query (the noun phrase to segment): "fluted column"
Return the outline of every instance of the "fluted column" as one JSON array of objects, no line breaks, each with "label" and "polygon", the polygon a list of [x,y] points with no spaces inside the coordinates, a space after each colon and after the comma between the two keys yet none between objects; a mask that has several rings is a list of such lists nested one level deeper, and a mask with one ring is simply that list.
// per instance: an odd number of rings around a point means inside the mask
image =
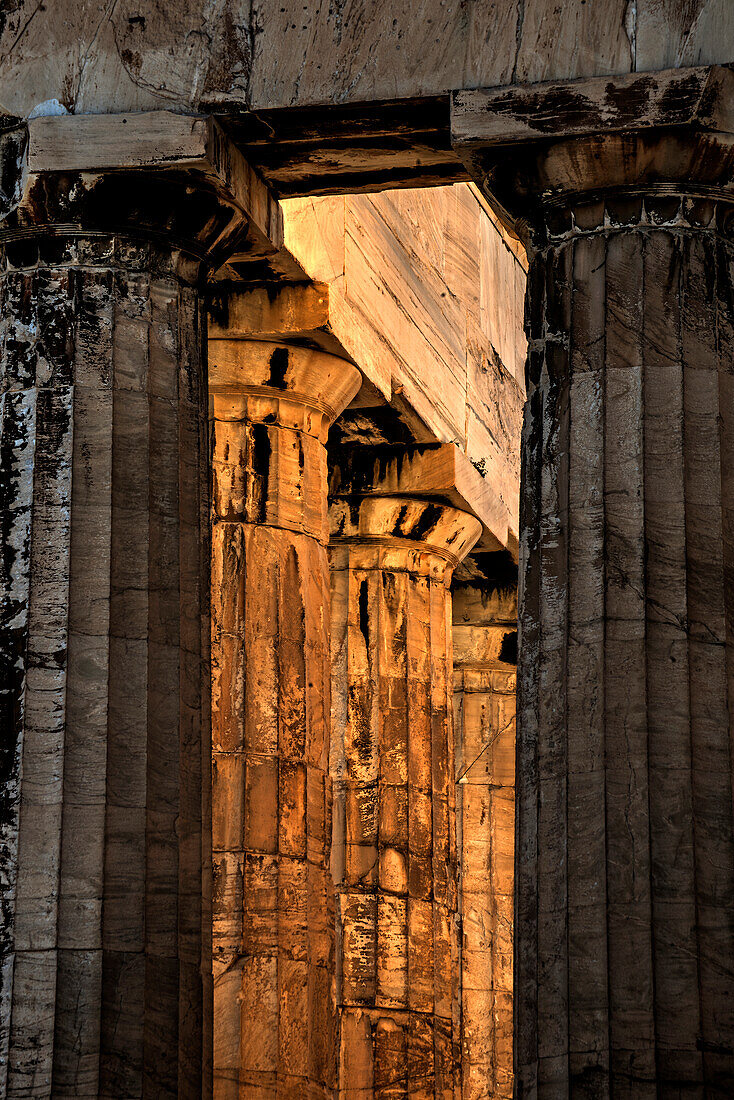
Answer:
[{"label": "fluted column", "polygon": [[[200,191],[194,173],[177,182],[158,163],[155,173],[46,173],[27,163],[27,133],[17,134],[18,188],[4,188],[0,241],[0,486],[3,533],[0,662],[0,906],[0,1092],[6,1097],[195,1098],[209,1095],[207,1060],[209,1009],[209,769],[207,400],[200,293],[213,241],[243,221],[241,213],[218,199],[211,181]],[[7,136],[0,143],[5,182],[11,174]]]},{"label": "fluted column", "polygon": [[503,150],[477,151],[496,198],[528,219],[533,256],[528,285],[529,393],[523,441],[519,702],[516,1068],[520,1095],[531,1097],[725,1097],[734,1094],[734,836],[731,714],[734,701],[734,374],[734,193],[730,182],[732,73],[703,69],[480,94],[482,125],[505,134]]},{"label": "fluted column", "polygon": [[451,507],[422,499],[370,496],[334,501],[330,509],[333,637],[331,772],[335,785],[333,871],[337,892],[337,994],[340,1010],[339,1097],[452,1097],[460,1095],[458,938],[450,582],[453,569],[478,538],[482,527],[474,517]]},{"label": "fluted column", "polygon": [[[460,865],[461,977],[462,1100],[513,1100],[513,977],[516,659],[517,625],[516,581],[496,573],[490,564],[487,578],[453,587],[454,704],[457,784],[457,832]],[[500,554],[478,556],[478,560],[503,558]]]},{"label": "fluted column", "polygon": [[213,556],[212,579],[214,940],[214,1089],[216,1098],[332,1097],[336,1065],[334,982],[334,892],[329,873],[331,786],[328,773],[329,659],[329,606],[326,443],[328,427],[360,386],[359,371],[346,361],[321,352],[264,342],[218,339],[209,343],[213,450]]}]

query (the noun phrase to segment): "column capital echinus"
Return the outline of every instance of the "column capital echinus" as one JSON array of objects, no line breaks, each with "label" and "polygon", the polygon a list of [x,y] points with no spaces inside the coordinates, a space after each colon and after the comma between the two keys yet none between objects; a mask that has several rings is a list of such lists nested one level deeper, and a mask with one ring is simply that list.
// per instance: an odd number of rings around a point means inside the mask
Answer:
[{"label": "column capital echinus", "polygon": [[[332,568],[344,567],[339,558],[347,553],[351,568],[406,571],[445,581],[448,587],[454,569],[472,549],[482,535],[482,524],[476,517],[439,501],[414,497],[368,495],[363,498],[344,498],[333,500],[330,509],[330,547]],[[355,551],[359,553],[360,563],[355,563]]]},{"label": "column capital echinus", "polygon": [[209,341],[209,407],[214,448],[213,469],[213,503],[215,515],[223,521],[262,525],[297,532],[315,538],[324,545],[328,542],[326,442],[330,426],[359,389],[362,379],[356,367],[345,359],[318,350],[272,342],[232,338]]},{"label": "column capital echinus", "polygon": [[452,104],[452,143],[504,225],[522,239],[532,252],[583,234],[657,228],[713,232],[720,237],[732,237],[731,205],[734,200],[734,71],[717,65],[613,76],[454,92]]},{"label": "column capital echinus", "polygon": [[301,431],[326,445],[329,428],[359,390],[362,380],[358,369],[345,358],[316,349],[263,340],[232,337],[209,339],[209,392],[215,418],[222,420],[247,420],[254,423],[261,422]]},{"label": "column capital echinus", "polygon": [[14,266],[25,257],[24,266],[34,266],[34,252],[41,250],[35,262],[130,265],[129,239],[154,249],[163,244],[179,276],[194,282],[204,270],[221,265],[234,251],[260,246],[271,251],[283,242],[282,214],[276,199],[212,118],[159,111],[144,113],[40,117],[26,121],[10,119],[0,131],[0,245]]}]

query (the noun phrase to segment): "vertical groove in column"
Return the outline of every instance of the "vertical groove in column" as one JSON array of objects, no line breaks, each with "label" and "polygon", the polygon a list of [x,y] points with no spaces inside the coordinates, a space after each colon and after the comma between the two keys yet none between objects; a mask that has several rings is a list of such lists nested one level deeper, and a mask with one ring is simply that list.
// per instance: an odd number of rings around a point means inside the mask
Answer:
[{"label": "vertical groove in column", "polygon": [[[112,273],[89,270],[76,274],[79,309],[74,339],[76,355],[73,470],[75,494],[71,544],[69,595],[69,652],[78,654],[71,664],[63,770],[63,799],[62,870],[59,901],[56,1034],[53,1072],[54,1092],[58,1096],[97,1095],[99,1086],[102,956],[102,901],[104,866],[104,826],[107,768],[107,711],[105,706],[110,668],[110,536],[113,398],[113,326]],[[78,674],[80,661],[86,669],[88,680]]]},{"label": "vertical groove in column", "polygon": [[[168,982],[173,991],[164,1004],[152,956],[158,953],[156,917],[164,890],[152,887],[146,914],[143,909],[145,860],[176,866],[184,847],[201,891],[201,712],[204,706],[197,588],[181,584],[178,505],[190,491],[196,516],[190,535],[199,571],[199,499],[204,473],[197,443],[205,422],[201,405],[199,336],[191,337],[189,370],[195,383],[189,437],[191,478],[180,480],[179,337],[195,323],[199,295],[184,285],[168,253],[121,238],[81,236],[6,244],[3,263],[5,317],[2,350],[4,411],[19,400],[36,408],[34,463],[25,468],[34,490],[23,547],[28,613],[24,644],[15,648],[15,675],[25,666],[25,709],[13,705],[23,759],[21,784],[7,789],[16,811],[7,880],[18,883],[13,918],[6,925],[5,961],[15,958],[12,992],[5,990],[9,1038],[5,1094],[12,1096],[123,1098],[201,1095],[202,993],[181,984],[179,959],[189,958],[200,986],[201,950],[200,909],[191,908],[189,929],[179,919],[176,882],[169,887]],[[171,812],[157,823],[151,815],[144,767],[156,756],[165,772]],[[182,601],[196,621],[198,640],[185,688],[180,671]],[[166,761],[165,754],[182,734],[182,691],[192,691],[185,751]],[[166,649],[172,675],[165,683],[162,663],[149,669],[150,645]],[[196,794],[183,803],[183,777],[193,756],[200,764],[192,776]],[[179,1038],[186,1044],[185,1086],[178,1088]],[[156,1048],[147,1075],[144,1066],[144,1030]],[[14,491],[12,467],[2,485]]]},{"label": "vertical groove in column", "polygon": [[538,694],[535,686],[540,657],[541,638],[539,557],[541,540],[539,475],[543,442],[542,391],[539,385],[543,362],[542,343],[545,321],[545,254],[538,254],[530,266],[526,304],[526,327],[530,343],[527,364],[527,390],[521,446],[521,489],[520,512],[518,659],[518,719],[516,773],[516,831],[515,930],[514,945],[515,1021],[514,1058],[517,1087],[532,1095],[538,1092],[538,989],[539,985],[538,926],[538,856],[539,736]]},{"label": "vertical groove in column", "polygon": [[[715,320],[718,392],[718,414],[717,418],[722,502],[721,510],[726,680],[728,726],[731,731],[731,717],[734,707],[734,397],[734,253],[722,242],[717,242],[715,255],[716,269],[716,299]],[[712,1078],[734,1089],[734,1076],[726,1055],[727,1048],[734,1049],[734,998],[730,994],[716,1005],[717,1052],[712,1050],[708,1065],[717,1057],[718,1065],[712,1066]],[[725,771],[727,788],[724,809],[724,823],[730,805],[734,807],[734,738],[730,733]],[[722,933],[731,937],[734,905],[729,904],[726,914],[722,914]],[[724,890],[724,899],[730,897],[734,885],[731,880],[732,870],[728,867],[729,881]],[[721,976],[722,984],[732,979],[726,970]],[[723,958],[733,957],[731,950]]]},{"label": "vertical groove in column", "polygon": [[568,840],[568,775],[566,655],[568,624],[568,542],[569,398],[568,349],[562,337],[570,328],[573,288],[573,248],[558,249],[549,267],[548,278],[553,280],[553,293],[547,301],[545,362],[540,384],[546,430],[539,481],[542,537],[540,548],[540,607],[541,641],[539,660],[538,743],[539,793],[538,822],[538,948],[544,975],[538,991],[538,1089],[568,1087],[569,1047],[567,880]]},{"label": "vertical groove in column", "polygon": [[647,555],[647,649],[652,855],[652,906],[657,1037],[657,1072],[660,1083],[701,1080],[701,1056],[695,1045],[700,1028],[696,939],[696,903],[690,719],[685,515],[683,371],[679,299],[682,261],[679,236],[660,230],[648,236],[644,255],[646,296],[643,335],[645,383],[645,516]]},{"label": "vertical groove in column", "polygon": [[180,560],[179,553],[178,373],[174,358],[165,347],[158,330],[158,310],[170,296],[170,288],[157,279],[149,284],[149,326],[146,333],[148,366],[146,402],[148,407],[149,453],[148,490],[149,526],[148,552],[147,677],[148,721],[145,824],[146,842],[144,916],[145,970],[144,978],[145,1000],[150,1007],[143,1024],[143,1091],[157,1089],[161,1096],[177,1095],[178,1025],[178,946],[177,939],[179,851],[175,831],[179,810],[179,778],[181,771],[179,665],[180,630],[179,607]]},{"label": "vertical groove in column", "polygon": [[568,788],[568,828],[569,1088],[583,1096],[603,1095],[609,1088],[609,1049],[606,868],[608,845],[604,808],[606,803],[605,774],[606,742],[604,720],[605,574],[604,502],[604,398],[606,242],[602,235],[575,242],[573,255],[569,369],[568,516],[567,751]]},{"label": "vertical groove in column", "polygon": [[449,581],[454,562],[468,551],[480,532],[478,521],[451,508],[424,501],[375,496],[361,501],[337,500],[332,504],[330,553],[333,591],[345,594],[332,604],[333,636],[341,640],[332,669],[333,690],[331,766],[340,818],[335,816],[334,873],[341,917],[339,1094],[344,1100],[373,1095],[394,1100],[416,1095],[460,1096],[459,968],[452,714],[448,704],[452,684]]},{"label": "vertical groove in column", "polygon": [[[29,275],[18,274],[0,280],[1,367],[0,482],[1,564],[2,595],[0,629],[0,719],[4,734],[0,751],[0,952],[0,1087],[7,1092],[10,1051],[15,948],[14,928],[18,859],[18,823],[25,712],[29,618],[31,533],[36,426],[36,397],[33,359],[25,353],[29,323],[20,310],[25,299],[26,310],[33,291]],[[49,675],[49,689],[62,696],[65,685],[65,667]],[[51,753],[50,770],[54,777],[54,757]],[[59,798],[58,784],[53,792]],[[33,377],[25,376],[29,368]]]},{"label": "vertical groove in column", "polygon": [[12,991],[10,1045],[7,1095],[42,1095],[51,1074],[57,950],[57,929],[61,847],[62,792],[60,782],[43,789],[33,778],[26,789],[23,778],[31,773],[36,760],[50,757],[62,769],[69,693],[69,667],[73,652],[68,635],[68,579],[73,431],[73,365],[54,355],[56,348],[44,345],[43,336],[57,324],[63,346],[64,329],[68,327],[73,287],[70,274],[34,271],[20,275],[28,314],[24,326],[28,341],[25,385],[36,387],[35,450],[30,538],[28,622],[25,695],[17,851],[17,871],[14,920],[15,962]]},{"label": "vertical groove in column", "polygon": [[606,278],[606,359],[604,371],[604,519],[606,535],[605,624],[605,681],[606,795],[610,1049],[611,1092],[629,1098],[655,1095],[655,1033],[650,871],[645,598],[643,380],[642,340],[643,324],[643,238],[634,234],[614,234],[607,239]]},{"label": "vertical groove in column", "polygon": [[722,246],[705,237],[685,236],[682,242],[681,347],[684,366],[683,397],[686,518],[687,614],[690,685],[692,784],[701,1040],[704,1080],[712,1085],[730,1078],[724,1047],[733,1048],[730,974],[734,948],[734,839],[732,832],[731,752],[727,677],[726,596],[723,535],[723,492],[719,424],[719,365],[716,311],[719,298],[717,253]]},{"label": "vertical groove in column", "polygon": [[149,672],[148,649],[148,591],[151,521],[148,514],[150,465],[149,415],[147,400],[149,348],[147,331],[149,319],[148,275],[133,274],[123,300],[114,304],[113,337],[112,518],[111,531],[109,729],[119,731],[108,743],[108,780],[105,834],[105,867],[102,934],[103,948],[102,1021],[100,1060],[100,1093],[105,1095],[142,1093],[144,1015],[138,1007],[144,1003],[144,968],[146,837]]}]

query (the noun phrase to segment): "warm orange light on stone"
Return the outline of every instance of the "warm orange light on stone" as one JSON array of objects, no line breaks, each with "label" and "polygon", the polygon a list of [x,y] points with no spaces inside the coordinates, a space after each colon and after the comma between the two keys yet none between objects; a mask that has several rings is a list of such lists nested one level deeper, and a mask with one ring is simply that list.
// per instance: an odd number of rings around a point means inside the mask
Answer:
[{"label": "warm orange light on stone", "polygon": [[337,890],[337,995],[340,1011],[339,1093],[345,1100],[364,1096],[451,1095],[460,1087],[460,978],[453,730],[451,696],[453,683],[450,586],[451,572],[477,539],[482,527],[474,517],[435,501],[380,495],[336,500],[330,507],[333,639],[331,769],[335,784],[333,875]]},{"label": "warm orange light on stone", "polygon": [[359,387],[359,372],[344,360],[316,351],[262,341],[218,341],[210,344],[210,385],[213,447],[212,658],[214,927],[214,1096],[219,1100],[248,1096],[330,1097],[336,1081],[336,1025],[334,995],[334,894],[329,872],[331,787],[328,770],[329,658],[329,588],[326,549],[326,435],[329,425]]}]

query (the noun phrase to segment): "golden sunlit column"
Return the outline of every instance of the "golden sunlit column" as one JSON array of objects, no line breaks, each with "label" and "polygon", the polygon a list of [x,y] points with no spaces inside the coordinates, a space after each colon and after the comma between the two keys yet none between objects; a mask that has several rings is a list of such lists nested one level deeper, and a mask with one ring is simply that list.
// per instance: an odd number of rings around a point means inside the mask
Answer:
[{"label": "golden sunlit column", "polygon": [[[499,580],[455,586],[452,594],[453,614],[455,733],[457,777],[457,827],[461,885],[459,903],[462,931],[462,1100],[511,1100],[513,1093],[512,1042],[512,990],[515,781],[515,744],[517,608],[516,583],[504,589]],[[489,559],[501,555],[480,555]]]},{"label": "golden sunlit column", "polygon": [[473,516],[443,504],[414,498],[370,496],[336,500],[330,508],[332,588],[332,714],[331,771],[335,786],[333,874],[337,889],[337,993],[340,1010],[340,1097],[460,1096],[459,981],[454,759],[451,697],[453,685],[450,584],[453,569],[480,536],[482,526]]},{"label": "golden sunlit column", "polygon": [[329,871],[331,788],[328,772],[329,659],[329,602],[325,438],[331,423],[360,387],[359,371],[346,361],[321,352],[258,341],[210,340],[210,385],[213,449],[212,653],[214,932],[214,1094],[217,1099],[333,1096],[336,1061],[334,986],[334,894]]}]

